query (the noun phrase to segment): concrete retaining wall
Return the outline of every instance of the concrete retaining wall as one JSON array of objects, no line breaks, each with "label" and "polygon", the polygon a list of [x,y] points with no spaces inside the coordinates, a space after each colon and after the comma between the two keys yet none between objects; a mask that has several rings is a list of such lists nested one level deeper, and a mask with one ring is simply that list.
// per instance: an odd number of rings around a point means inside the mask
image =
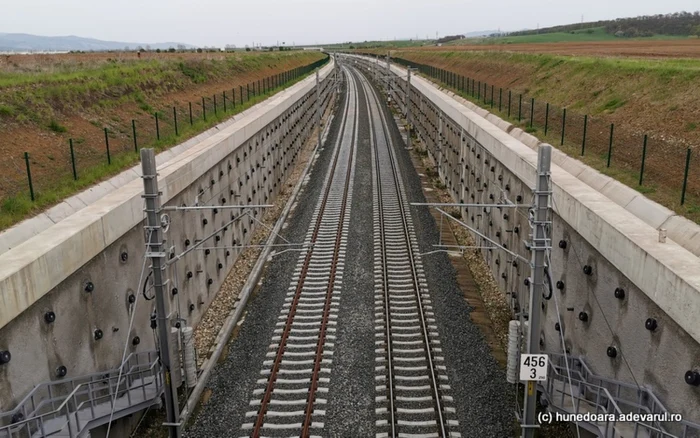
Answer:
[{"label": "concrete retaining wall", "polygon": [[[560,305],[557,310],[554,299],[545,302],[542,340],[545,351],[561,352],[560,332],[555,329],[558,311],[562,316],[562,328],[567,349],[573,354],[584,356],[596,373],[630,383],[649,386],[672,412],[683,412],[685,419],[699,421],[700,389],[684,383],[684,372],[700,367],[700,325],[696,322],[700,309],[700,261],[695,252],[698,242],[688,222],[616,181],[602,180],[599,173],[555,150],[552,172],[554,220],[552,234],[553,246],[550,270],[554,285],[560,282],[561,289],[553,288]],[[515,203],[531,204],[539,141],[484,110],[453,96],[423,78],[413,76],[410,105],[415,128],[453,199],[461,203],[496,203],[506,198]],[[491,208],[462,208],[462,219],[485,235],[527,259],[531,257],[526,245],[530,232],[527,210]],[[528,302],[528,288],[523,282],[530,274],[529,266],[495,247],[482,249],[482,253],[501,289],[507,293],[516,312]],[[404,106],[406,70],[391,65],[395,101]],[[670,238],[664,243],[659,243],[657,227],[669,226],[674,223],[673,235],[683,240],[681,245]],[[605,354],[608,346],[615,346],[623,353],[612,359]],[[653,332],[645,329],[645,320],[655,318],[659,327]],[[617,288],[625,290],[624,300],[614,297]],[[588,322],[578,319],[581,312],[587,312]],[[584,265],[591,268],[591,275],[584,274]],[[376,61],[365,59],[370,67]],[[379,63],[385,73],[385,62]]]},{"label": "concrete retaining wall", "polygon": [[[36,383],[55,378],[55,369],[63,364],[68,370],[67,378],[118,366],[125,343],[130,351],[153,349],[155,339],[149,324],[154,302],[143,297],[139,280],[143,268],[144,246],[142,180],[134,172],[120,186],[40,233],[0,255],[0,349],[12,352],[12,362],[0,366],[0,410],[8,410]],[[316,125],[316,86],[312,76],[262,102],[175,156],[166,151],[167,160],[160,159],[158,169],[163,204],[168,206],[271,203],[282,187],[296,160],[300,149]],[[199,212],[170,212],[171,224],[165,235],[165,247],[177,255],[206,236],[218,233],[202,247],[218,247],[209,251],[194,250],[168,268],[171,311],[179,313],[187,325],[197,325],[241,251],[238,247],[248,242],[256,227],[255,219],[263,212],[260,208],[243,210],[203,210]],[[320,70],[323,111],[333,98],[333,62]],[[55,313],[55,322],[47,323],[43,317],[49,311]],[[127,338],[130,318],[135,311],[133,331]],[[101,330],[103,338],[95,339],[95,330]]]}]

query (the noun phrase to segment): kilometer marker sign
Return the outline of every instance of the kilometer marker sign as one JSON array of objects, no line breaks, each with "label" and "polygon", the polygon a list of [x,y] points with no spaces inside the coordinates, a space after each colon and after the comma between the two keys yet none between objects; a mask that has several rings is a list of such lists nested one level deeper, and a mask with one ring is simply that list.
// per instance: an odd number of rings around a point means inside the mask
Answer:
[{"label": "kilometer marker sign", "polygon": [[547,377],[548,355],[544,354],[522,354],[520,361],[520,381],[546,381]]}]

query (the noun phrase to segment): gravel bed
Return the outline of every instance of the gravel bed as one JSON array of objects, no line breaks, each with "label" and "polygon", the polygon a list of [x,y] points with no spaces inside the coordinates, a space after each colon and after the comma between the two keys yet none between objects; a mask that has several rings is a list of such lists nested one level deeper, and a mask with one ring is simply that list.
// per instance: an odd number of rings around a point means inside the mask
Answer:
[{"label": "gravel bed", "polygon": [[333,437],[375,437],[375,364],[373,247],[370,240],[373,233],[372,178],[368,119],[366,113],[366,98],[360,88],[358,104],[361,111],[357,145],[351,218],[341,300],[340,305],[327,409],[324,436]]},{"label": "gravel bed", "polygon": [[[459,430],[464,438],[505,437],[512,436],[517,427],[513,414],[514,391],[511,385],[507,384],[505,374],[491,354],[490,349],[480,330],[469,318],[470,309],[457,283],[455,270],[445,253],[436,253],[422,257],[443,349],[447,370],[460,424]],[[412,163],[409,151],[403,147],[403,139],[395,123],[391,123],[390,128],[409,202],[426,202],[419,177]],[[421,253],[432,251],[439,238],[439,231],[428,207],[412,207],[411,211]],[[393,116],[385,105],[386,118],[392,122]]]},{"label": "gravel bed", "polygon": [[[239,436],[245,435],[241,428],[248,410],[254,387],[263,363],[273,332],[299,253],[292,251],[273,257],[266,266],[261,282],[250,298],[237,334],[228,343],[228,354],[219,361],[212,373],[208,386],[211,391],[211,397],[199,410],[184,433],[182,437],[203,438]],[[309,226],[314,208],[318,199],[331,156],[332,148],[323,147],[318,155],[305,184],[281,234],[291,242],[302,242]],[[338,134],[341,120],[335,116],[331,124],[326,144],[331,145]],[[341,109],[345,100],[342,92],[338,104]],[[240,274],[244,280],[248,274]]]},{"label": "gravel bed", "polygon": [[[323,437],[370,437],[375,435],[375,372],[373,263],[370,147],[365,99],[360,91],[361,114],[350,231],[330,383]],[[469,318],[470,309],[457,285],[454,268],[444,253],[422,256],[451,385],[462,437],[513,437],[513,393],[479,329]],[[240,329],[229,344],[228,355],[217,364],[209,383],[211,396],[185,432],[184,437],[224,437],[245,435],[240,429],[257,379],[298,257],[297,251],[275,256],[268,264],[261,285],[251,297]],[[292,242],[302,241],[310,223],[331,155],[331,148],[323,148],[283,235]],[[421,183],[391,115],[385,107],[409,202],[424,202]],[[421,251],[427,253],[438,240],[438,230],[428,208],[411,208],[413,220]],[[232,290],[244,281],[248,273],[234,268],[231,281]],[[335,118],[327,140],[331,145],[338,133],[340,118]],[[214,325],[209,330],[214,338],[218,332]],[[251,266],[256,257],[240,260],[250,260]]]},{"label": "gravel bed", "polygon": [[[200,366],[209,355],[209,351],[213,347],[217,336],[234,305],[262,250],[258,247],[248,247],[240,254],[217,294],[194,331],[195,348],[198,353],[198,366]],[[251,244],[264,244],[281,213],[292,194],[293,190],[312,156],[316,142],[316,130],[314,130],[300,152],[298,161],[274,202],[274,207],[265,210],[260,220],[266,227],[258,225],[251,239]]]}]

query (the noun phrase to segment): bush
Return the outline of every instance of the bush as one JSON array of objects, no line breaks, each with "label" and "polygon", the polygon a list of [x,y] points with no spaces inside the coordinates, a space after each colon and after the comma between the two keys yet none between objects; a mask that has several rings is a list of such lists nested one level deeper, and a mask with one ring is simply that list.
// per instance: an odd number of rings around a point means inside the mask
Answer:
[{"label": "bush", "polygon": [[0,104],[0,116],[13,116],[14,114],[14,109],[10,106],[2,104]]},{"label": "bush", "polygon": [[67,129],[54,120],[52,119],[49,124],[48,127],[53,131],[59,133],[63,133],[67,131]]}]

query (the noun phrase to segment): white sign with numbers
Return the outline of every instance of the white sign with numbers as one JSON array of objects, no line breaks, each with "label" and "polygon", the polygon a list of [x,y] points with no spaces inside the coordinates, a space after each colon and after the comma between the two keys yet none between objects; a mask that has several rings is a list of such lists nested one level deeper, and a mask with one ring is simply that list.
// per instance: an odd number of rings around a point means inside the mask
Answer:
[{"label": "white sign with numbers", "polygon": [[545,354],[522,354],[520,364],[520,381],[546,381],[547,375],[548,356]]}]

